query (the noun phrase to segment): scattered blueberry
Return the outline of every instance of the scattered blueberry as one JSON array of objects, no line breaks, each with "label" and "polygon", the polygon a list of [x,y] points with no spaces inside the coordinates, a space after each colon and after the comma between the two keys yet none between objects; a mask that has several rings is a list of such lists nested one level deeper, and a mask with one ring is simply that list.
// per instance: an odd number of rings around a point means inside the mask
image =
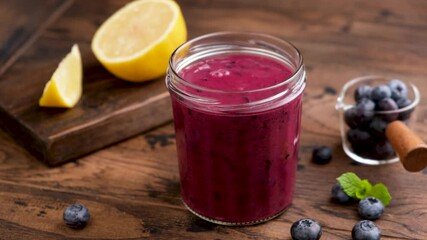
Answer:
[{"label": "scattered blueberry", "polygon": [[70,228],[81,229],[85,227],[87,223],[90,219],[90,214],[88,208],[81,204],[73,204],[65,209],[63,214],[63,218],[65,222]]},{"label": "scattered blueberry", "polygon": [[367,220],[362,220],[355,225],[352,230],[352,239],[355,240],[377,240],[381,239],[381,231],[376,225],[376,224],[371,221]]},{"label": "scattered blueberry", "polygon": [[366,197],[359,202],[358,209],[359,215],[364,219],[371,220],[375,220],[377,219],[383,214],[384,210],[384,206],[381,201],[374,197]]},{"label": "scattered blueberry", "polygon": [[340,203],[348,203],[353,199],[347,195],[344,191],[340,184],[337,181],[332,188],[331,190],[331,194],[333,199]]},{"label": "scattered blueberry", "polygon": [[381,239],[381,231],[376,225],[376,224],[371,221],[367,220],[363,220],[361,221],[360,221],[353,227],[352,232],[352,239],[355,240],[377,240]]},{"label": "scattered blueberry", "polygon": [[391,98],[392,98],[396,101],[397,101],[402,98],[406,98],[408,93],[407,87],[405,83],[400,80],[396,79],[394,79],[390,81],[388,85],[390,87],[391,91]]},{"label": "scattered blueberry", "polygon": [[370,98],[375,102],[379,102],[381,100],[385,98],[390,98],[391,96],[391,90],[389,86],[385,85],[380,85],[372,88],[371,94]]},{"label": "scattered blueberry", "polygon": [[298,221],[293,223],[291,227],[291,235],[293,240],[319,240],[322,234],[322,228],[318,222],[312,219],[308,218],[303,218]]},{"label": "scattered blueberry", "polygon": [[326,164],[330,162],[332,158],[332,149],[326,146],[319,146],[315,148],[314,149],[312,153],[312,161],[317,164]]},{"label": "scattered blueberry", "polygon": [[355,101],[357,102],[362,99],[365,98],[370,98],[370,94],[371,94],[372,87],[371,87],[367,85],[361,85],[355,90],[354,97]]}]

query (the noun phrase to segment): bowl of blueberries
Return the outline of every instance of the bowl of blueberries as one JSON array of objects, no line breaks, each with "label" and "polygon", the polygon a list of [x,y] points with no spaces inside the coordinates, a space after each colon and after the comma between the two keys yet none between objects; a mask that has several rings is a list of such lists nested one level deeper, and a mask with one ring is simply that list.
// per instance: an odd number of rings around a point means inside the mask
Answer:
[{"label": "bowl of blueberries", "polygon": [[387,164],[399,161],[398,157],[394,151],[392,146],[386,137],[385,130],[388,124],[394,121],[402,121],[411,128],[415,119],[415,110],[420,100],[420,94],[418,88],[413,84],[404,80],[388,78],[381,76],[363,76],[351,80],[344,85],[337,99],[336,108],[339,112],[340,120],[340,128],[342,140],[343,151],[353,160],[360,163],[372,165],[378,165]]}]

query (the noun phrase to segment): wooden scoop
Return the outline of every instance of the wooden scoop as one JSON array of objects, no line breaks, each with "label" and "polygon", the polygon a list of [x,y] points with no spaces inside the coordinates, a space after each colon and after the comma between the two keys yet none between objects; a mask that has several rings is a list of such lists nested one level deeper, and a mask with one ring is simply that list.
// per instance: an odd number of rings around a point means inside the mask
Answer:
[{"label": "wooden scoop", "polygon": [[386,135],[388,139],[392,145],[395,151],[398,155],[402,164],[407,171],[412,172],[417,172],[423,170],[427,165],[427,146],[425,142],[411,130],[401,121],[394,121],[387,125],[386,131]]}]

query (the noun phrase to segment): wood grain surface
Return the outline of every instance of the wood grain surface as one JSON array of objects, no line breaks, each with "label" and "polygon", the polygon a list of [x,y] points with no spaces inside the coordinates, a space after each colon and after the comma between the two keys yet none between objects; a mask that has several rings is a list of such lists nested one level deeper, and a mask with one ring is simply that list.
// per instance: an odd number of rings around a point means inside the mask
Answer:
[{"label": "wood grain surface", "polygon": [[[292,205],[283,215],[267,223],[249,227],[225,227],[211,224],[197,218],[187,211],[181,202],[173,126],[169,124],[61,166],[53,168],[47,167],[36,159],[4,132],[0,132],[0,239],[237,239],[290,239],[290,225],[302,217],[311,217],[320,222],[324,231],[322,239],[351,239],[351,229],[359,219],[355,205],[338,205],[330,200],[330,190],[337,176],[344,172],[352,171],[374,183],[381,182],[388,186],[393,198],[384,215],[376,222],[383,232],[383,239],[427,239],[427,172],[407,173],[400,164],[376,167],[353,164],[341,148],[338,115],[334,107],[338,91],[347,80],[361,75],[376,74],[405,79],[417,84],[423,95],[417,113],[416,132],[427,141],[427,101],[423,94],[427,91],[427,44],[427,2],[422,0],[403,1],[397,0],[369,1],[309,0],[305,1],[253,0],[179,0],[187,22],[190,38],[209,32],[227,30],[253,31],[271,34],[291,41],[303,53],[308,72],[308,85],[304,95],[300,156],[295,197]],[[90,35],[98,23],[88,23],[90,27],[70,32],[50,29],[61,29],[72,21],[83,24],[77,19],[70,20],[67,16],[92,14],[100,22],[126,1],[71,1],[58,20],[51,22],[36,41],[8,68],[0,80],[14,77],[18,83],[21,76],[54,65],[57,61],[53,52],[69,50],[69,41],[50,49],[52,39],[67,37],[88,43]],[[77,202],[86,204],[92,213],[92,221],[84,230],[76,231],[65,227],[62,221],[62,212],[66,205]],[[330,164],[319,166],[311,162],[311,153],[314,147],[321,144],[333,147],[333,159]],[[32,69],[23,69],[21,64],[35,55],[33,44],[42,45],[46,56],[39,55],[40,64],[35,64]],[[54,4],[39,4],[38,8],[61,7],[64,2]],[[9,31],[1,31],[0,40],[9,39]],[[25,24],[24,28],[32,35],[31,26]]]},{"label": "wood grain surface", "polygon": [[[107,72],[95,58],[90,49],[91,39],[96,29],[111,13],[126,2],[114,2],[109,9],[100,8],[99,2],[65,1],[58,3],[50,1],[19,2],[5,0],[3,11],[9,15],[9,21],[2,24],[6,30],[1,36],[6,37],[1,53],[0,64],[4,58],[4,65],[0,70],[0,126],[38,158],[50,165],[57,165],[130,137],[171,120],[169,97],[165,86],[163,77],[146,83],[130,83],[116,78]],[[83,64],[83,95],[76,107],[70,109],[39,108],[38,103],[46,83],[50,78],[61,60],[70,50],[74,42],[80,46]],[[22,16],[23,20],[15,23],[12,16]],[[44,9],[35,11],[31,8]],[[9,14],[15,11],[14,15]],[[9,27],[8,22],[12,23]]]}]

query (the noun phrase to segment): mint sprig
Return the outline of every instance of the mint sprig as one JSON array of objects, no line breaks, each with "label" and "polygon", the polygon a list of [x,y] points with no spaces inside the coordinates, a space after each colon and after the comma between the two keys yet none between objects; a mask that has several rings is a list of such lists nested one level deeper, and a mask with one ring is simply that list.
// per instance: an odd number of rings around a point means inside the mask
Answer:
[{"label": "mint sprig", "polygon": [[356,174],[351,172],[347,172],[338,177],[337,180],[347,195],[353,198],[360,199],[366,198],[366,197],[370,196],[374,197],[378,199],[382,202],[384,206],[388,205],[392,198],[387,188],[384,184],[380,183],[373,185],[366,179],[360,179]]}]

